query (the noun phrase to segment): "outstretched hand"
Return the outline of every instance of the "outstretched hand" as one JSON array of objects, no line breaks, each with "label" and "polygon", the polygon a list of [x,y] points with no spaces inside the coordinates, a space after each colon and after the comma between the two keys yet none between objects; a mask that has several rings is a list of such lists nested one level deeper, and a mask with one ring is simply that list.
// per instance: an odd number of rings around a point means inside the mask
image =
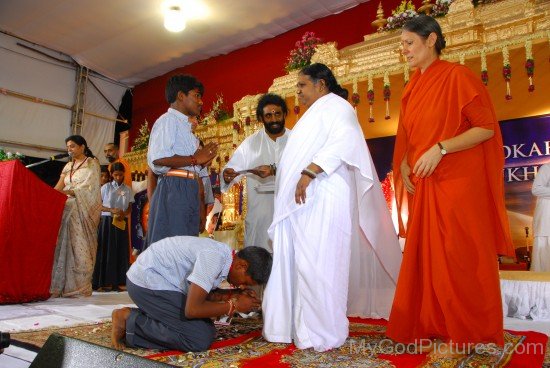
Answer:
[{"label": "outstretched hand", "polygon": [[271,175],[272,175],[272,169],[270,165],[260,165],[248,171],[262,178],[265,178]]},{"label": "outstretched hand", "polygon": [[224,180],[226,184],[230,183],[233,179],[239,175],[233,168],[228,168],[224,170],[222,174]]}]

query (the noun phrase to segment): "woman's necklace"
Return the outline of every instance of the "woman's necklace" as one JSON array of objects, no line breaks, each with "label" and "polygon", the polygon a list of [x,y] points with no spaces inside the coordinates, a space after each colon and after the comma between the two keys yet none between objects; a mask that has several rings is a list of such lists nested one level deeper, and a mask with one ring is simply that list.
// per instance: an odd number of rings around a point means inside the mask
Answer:
[{"label": "woman's necklace", "polygon": [[70,181],[72,184],[72,180],[73,174],[75,172],[87,161],[88,157],[86,155],[86,158],[73,170],[75,162],[74,160],[73,160],[70,171]]}]

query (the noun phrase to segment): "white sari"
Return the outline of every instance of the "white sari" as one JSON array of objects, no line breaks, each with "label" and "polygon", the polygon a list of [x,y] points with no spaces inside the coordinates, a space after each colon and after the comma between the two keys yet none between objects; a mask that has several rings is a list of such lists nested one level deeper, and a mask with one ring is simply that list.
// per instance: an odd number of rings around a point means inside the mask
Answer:
[{"label": "white sari", "polygon": [[100,169],[98,161],[90,157],[83,164],[71,173],[72,162],[67,163],[62,172],[65,176],[64,181],[65,185],[64,190],[74,190],[75,197],[69,197],[65,206],[55,252],[50,291],[53,297],[64,296],[89,296],[92,292],[92,279],[97,249],[98,228],[101,210],[100,178]]},{"label": "white sari", "polygon": [[[364,137],[353,109],[347,101],[331,93],[318,99],[305,113],[294,128],[281,159],[277,175],[274,219],[269,231],[273,244],[273,268],[265,291],[263,304],[264,322],[263,336],[270,342],[293,342],[299,349],[313,347],[318,352],[341,346],[348,336],[348,315],[377,318],[387,318],[390,311],[402,256],[398,241]],[[303,169],[313,162],[324,170],[307,188],[306,204],[295,204],[295,190]]]}]

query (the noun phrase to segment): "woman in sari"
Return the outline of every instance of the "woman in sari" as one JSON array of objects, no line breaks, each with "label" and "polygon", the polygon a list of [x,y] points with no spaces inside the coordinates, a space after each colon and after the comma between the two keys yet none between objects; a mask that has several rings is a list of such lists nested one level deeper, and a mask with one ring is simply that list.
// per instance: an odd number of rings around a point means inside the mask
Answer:
[{"label": "woman in sari", "polygon": [[88,147],[84,137],[77,135],[72,135],[65,140],[71,159],[63,169],[59,181],[54,188],[68,196],[64,211],[55,252],[50,291],[53,297],[89,296],[92,292],[92,279],[97,247],[97,234],[101,208],[100,181],[100,165]]},{"label": "woman in sari", "polygon": [[[501,134],[490,96],[481,82],[467,67],[440,60],[439,55],[446,44],[439,25],[432,17],[420,16],[405,23],[401,37],[403,52],[410,66],[416,69],[403,94],[394,157],[395,186],[400,216],[408,201],[408,218],[404,256],[387,331],[388,337],[403,343],[423,343],[435,339],[456,352],[466,351],[475,343],[490,343],[503,344],[503,319],[497,259],[497,254],[514,255],[505,207],[502,171],[504,163]],[[400,217],[400,235],[405,236],[405,229]]]}]

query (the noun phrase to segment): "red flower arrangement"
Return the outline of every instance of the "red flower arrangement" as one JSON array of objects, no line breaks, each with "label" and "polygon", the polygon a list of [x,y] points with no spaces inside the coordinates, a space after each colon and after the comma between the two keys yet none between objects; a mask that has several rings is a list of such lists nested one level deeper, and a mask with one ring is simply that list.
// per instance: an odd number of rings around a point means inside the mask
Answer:
[{"label": "red flower arrangement", "polygon": [[390,87],[389,85],[385,85],[384,88],[383,92],[384,96],[384,101],[389,101],[391,96],[391,92]]},{"label": "red flower arrangement", "polygon": [[351,97],[351,101],[353,106],[356,107],[360,102],[360,97],[358,93],[353,93]]},{"label": "red flower arrangement", "polygon": [[503,66],[503,72],[502,70],[504,80],[506,81],[507,85],[507,90],[506,97],[505,95],[506,100],[511,100],[512,98],[509,86],[509,81],[510,83],[512,73],[511,68],[512,67],[508,64]]},{"label": "red flower arrangement", "polygon": [[310,64],[311,58],[315,52],[315,48],[318,44],[323,43],[321,39],[315,36],[314,32],[306,32],[299,41],[295,42],[295,48],[289,52],[290,54],[285,65],[285,70],[288,72],[293,70],[300,69]]},{"label": "red flower arrangement", "polygon": [[369,89],[367,92],[367,97],[369,104],[370,115],[369,116],[369,122],[371,122],[371,123],[375,121],[373,114],[373,107],[375,95],[373,89]]},{"label": "red flower arrangement", "polygon": [[483,83],[483,84],[487,86],[488,84],[489,79],[488,72],[487,70],[482,70],[481,73],[481,79]]},{"label": "red flower arrangement", "polygon": [[293,110],[295,114],[295,115],[299,115],[300,111],[300,107],[299,105],[295,105]]},{"label": "red flower arrangement", "polygon": [[510,82],[512,74],[511,65],[510,65],[508,48],[506,46],[502,48],[503,61],[503,65],[502,74],[504,79],[506,83],[506,94],[505,96],[506,100],[511,100],[512,98],[510,87]]},{"label": "red flower arrangement", "polygon": [[505,80],[505,81],[509,82],[511,79],[511,66],[508,64],[503,67],[503,76]]},{"label": "red flower arrangement", "polygon": [[383,93],[384,97],[384,101],[386,102],[386,113],[385,118],[386,120],[390,119],[389,108],[389,102],[391,95],[390,85],[384,85]]},{"label": "red flower arrangement", "polygon": [[250,126],[251,122],[251,118],[248,116],[247,118],[246,116],[245,122],[246,126]]},{"label": "red flower arrangement", "polygon": [[241,128],[239,123],[235,121],[234,123],[233,121],[233,129],[239,133],[240,133],[240,130]]},{"label": "red flower arrangement", "polygon": [[535,89],[533,82],[534,70],[535,66],[534,61],[533,59],[527,59],[525,63],[525,66],[526,72],[529,78],[529,84],[530,82],[528,89],[529,92],[533,92]]}]

